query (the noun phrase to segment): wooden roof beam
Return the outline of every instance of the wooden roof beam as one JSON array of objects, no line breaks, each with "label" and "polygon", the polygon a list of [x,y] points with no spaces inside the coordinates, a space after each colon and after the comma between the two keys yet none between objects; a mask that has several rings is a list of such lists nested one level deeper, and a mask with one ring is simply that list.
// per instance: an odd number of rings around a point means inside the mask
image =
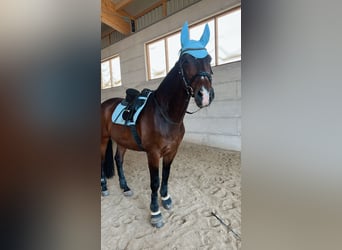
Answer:
[{"label": "wooden roof beam", "polygon": [[130,34],[131,30],[130,22],[125,21],[122,15],[120,15],[117,11],[116,7],[113,2],[110,1],[112,0],[101,0],[101,22],[102,22],[116,30],[123,34],[127,35]]},{"label": "wooden roof beam", "polygon": [[107,25],[120,32],[121,33],[126,35],[130,34],[131,30],[130,24],[122,19],[122,18],[116,15],[111,15],[113,14],[106,11],[102,11],[101,14],[101,21]]},{"label": "wooden roof beam", "polygon": [[131,3],[133,1],[131,0],[121,0],[123,1],[119,1],[116,5],[115,3],[116,10],[119,10],[123,8],[127,5]]}]

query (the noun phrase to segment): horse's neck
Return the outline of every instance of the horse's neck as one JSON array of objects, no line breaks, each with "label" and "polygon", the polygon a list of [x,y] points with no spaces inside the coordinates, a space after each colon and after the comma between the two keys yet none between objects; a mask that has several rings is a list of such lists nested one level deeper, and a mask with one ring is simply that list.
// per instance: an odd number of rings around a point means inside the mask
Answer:
[{"label": "horse's neck", "polygon": [[169,73],[162,82],[155,92],[155,95],[164,113],[173,121],[178,123],[182,123],[189,102],[189,98],[186,92],[185,86],[183,81],[179,73],[178,68],[178,62],[176,65]]}]

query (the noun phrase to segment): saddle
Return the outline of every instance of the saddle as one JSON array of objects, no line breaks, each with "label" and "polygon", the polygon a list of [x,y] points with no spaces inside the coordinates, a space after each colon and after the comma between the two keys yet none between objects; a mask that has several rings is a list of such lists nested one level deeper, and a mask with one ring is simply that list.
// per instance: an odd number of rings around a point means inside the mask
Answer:
[{"label": "saddle", "polygon": [[140,92],[137,90],[132,88],[128,88],[126,91],[126,95],[125,99],[121,102],[122,105],[126,107],[123,113],[122,112],[122,117],[125,121],[129,121],[133,122],[133,119],[134,115],[139,108],[140,107],[145,103],[146,98],[138,98],[141,97],[147,97],[151,91],[152,90],[150,90],[146,88],[144,89]]}]

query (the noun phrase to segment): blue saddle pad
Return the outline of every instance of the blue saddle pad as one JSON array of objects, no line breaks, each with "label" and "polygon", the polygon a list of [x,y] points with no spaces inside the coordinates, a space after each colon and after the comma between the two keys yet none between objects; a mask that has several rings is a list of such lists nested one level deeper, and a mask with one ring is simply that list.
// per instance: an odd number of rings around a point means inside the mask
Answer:
[{"label": "blue saddle pad", "polygon": [[127,108],[127,106],[122,104],[123,103],[118,104],[114,111],[112,115],[112,122],[116,124],[122,125],[129,126],[135,125],[138,118],[141,112],[145,106],[147,102],[148,98],[152,92],[150,90],[146,96],[143,96],[141,95],[137,97],[140,102],[142,103],[137,109],[133,116],[133,120],[132,121],[128,120],[124,120],[122,115]]}]

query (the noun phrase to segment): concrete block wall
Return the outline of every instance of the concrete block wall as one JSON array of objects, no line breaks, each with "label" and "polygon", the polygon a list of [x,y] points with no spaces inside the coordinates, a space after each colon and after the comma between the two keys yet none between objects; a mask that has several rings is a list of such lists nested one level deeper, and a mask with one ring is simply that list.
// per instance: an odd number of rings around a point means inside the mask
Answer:
[{"label": "concrete block wall", "polygon": [[[145,59],[145,43],[162,36],[180,29],[186,19],[190,24],[205,19],[218,13],[240,5],[240,1],[230,0],[202,0],[181,11],[174,14],[149,27],[130,36],[106,48],[102,49],[100,58],[105,59],[116,55],[120,55],[122,81],[123,86],[107,89],[101,91],[101,102],[112,97],[119,96],[124,97],[126,88],[136,88],[140,90],[144,88],[156,89],[160,83],[162,79],[156,79],[147,81],[147,75]],[[210,107],[203,109],[192,115],[187,114],[184,120],[186,131],[184,139],[186,141],[232,150],[241,150],[241,61],[213,67],[213,81],[215,92],[215,99]],[[193,111],[197,109],[192,99],[188,110]]]},{"label": "concrete block wall", "polygon": [[[201,110],[194,114],[187,114],[184,120],[186,131],[184,140],[216,147],[241,151],[241,62],[232,63],[213,67],[213,85],[215,92],[215,98],[210,106]],[[197,107],[193,100],[192,101],[187,110],[193,111],[197,109]]]}]

